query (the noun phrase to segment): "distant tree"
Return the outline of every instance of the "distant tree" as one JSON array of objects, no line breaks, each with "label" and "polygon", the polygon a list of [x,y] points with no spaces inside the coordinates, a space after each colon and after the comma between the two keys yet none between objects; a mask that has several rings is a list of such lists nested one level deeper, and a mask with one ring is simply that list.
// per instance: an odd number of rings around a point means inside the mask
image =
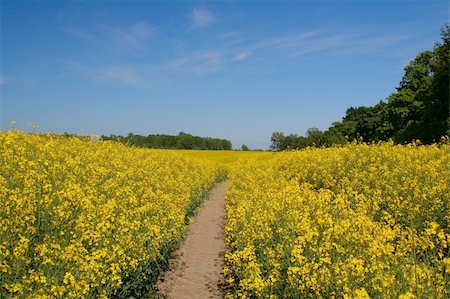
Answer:
[{"label": "distant tree", "polygon": [[385,103],[381,102],[373,107],[367,107],[363,106],[354,108],[353,106],[347,109],[345,117],[343,119],[342,123],[333,125],[343,136],[347,136],[350,140],[355,139],[362,138],[367,141],[372,140],[380,140],[383,132],[380,132],[379,128],[383,125],[385,112],[384,111]]},{"label": "distant tree", "polygon": [[307,146],[322,146],[324,143],[323,136],[323,132],[321,131],[317,128],[308,128],[306,132],[306,142]]},{"label": "distant tree", "polygon": [[272,133],[270,149],[277,151],[280,151],[285,149],[285,146],[286,138],[282,132],[275,132],[273,133]]},{"label": "distant tree", "polygon": [[326,146],[330,146],[338,144],[343,144],[347,143],[347,139],[334,127],[333,126],[331,127],[323,133],[323,143],[322,145]]},{"label": "distant tree", "polygon": [[243,144],[241,147],[242,151],[249,151],[249,147],[247,145]]},{"label": "distant tree", "polygon": [[306,132],[306,137],[309,137],[320,134],[321,132],[318,128],[314,127],[312,128],[308,128]]},{"label": "distant tree", "polygon": [[222,148],[220,149],[225,150],[231,150],[232,148],[232,143],[228,140],[222,139]]},{"label": "distant tree", "polygon": [[280,151],[292,149],[295,149],[301,147],[301,141],[297,135],[296,134],[292,134],[285,136],[284,133],[280,132],[274,132],[272,135],[270,148],[271,150]]},{"label": "distant tree", "polygon": [[179,149],[195,149],[202,150],[206,149],[221,150],[231,150],[232,146],[231,142],[227,140],[214,138],[194,136],[183,132],[180,132],[177,136],[160,134],[143,136],[131,133],[129,133],[126,137],[111,135],[110,137],[102,136],[101,140],[113,140],[139,147],[154,148]]},{"label": "distant tree", "polygon": [[185,132],[180,132],[178,136],[177,143],[177,148],[182,149],[195,149],[195,141],[192,135],[184,133]]}]

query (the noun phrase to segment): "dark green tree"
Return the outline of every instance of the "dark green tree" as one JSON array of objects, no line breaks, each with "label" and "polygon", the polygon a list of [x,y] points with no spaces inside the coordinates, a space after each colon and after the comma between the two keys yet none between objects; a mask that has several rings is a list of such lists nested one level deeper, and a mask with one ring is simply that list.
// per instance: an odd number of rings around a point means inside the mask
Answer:
[{"label": "dark green tree", "polygon": [[286,138],[282,132],[273,132],[271,138],[271,142],[270,149],[277,151],[281,151],[285,149],[286,147]]},{"label": "dark green tree", "polygon": [[419,139],[424,143],[430,143],[434,141],[438,141],[442,136],[448,133],[449,125],[449,67],[450,45],[450,28],[447,24],[441,31],[442,41],[437,43],[432,51],[426,51],[419,54],[405,69],[405,73],[396,92],[389,96],[387,105],[388,119],[392,126],[394,140],[398,142],[409,142],[415,139]]},{"label": "dark green tree", "polygon": [[202,150],[206,149],[221,150],[231,150],[232,146],[231,142],[227,140],[214,138],[194,136],[183,132],[180,132],[177,136],[160,134],[144,136],[130,133],[125,137],[112,135],[110,137],[102,136],[102,140],[112,140],[120,142],[139,147],[154,148],[177,149],[195,149]]}]

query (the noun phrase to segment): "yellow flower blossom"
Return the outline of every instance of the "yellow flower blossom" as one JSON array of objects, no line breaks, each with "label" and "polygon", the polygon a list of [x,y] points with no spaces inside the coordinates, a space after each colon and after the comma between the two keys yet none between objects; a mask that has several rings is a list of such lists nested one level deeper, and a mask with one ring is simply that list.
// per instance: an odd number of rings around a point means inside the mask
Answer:
[{"label": "yellow flower blossom", "polygon": [[449,298],[450,272],[448,250],[450,211],[450,144],[422,146],[408,145],[404,146],[391,143],[374,144],[350,144],[346,146],[278,153],[269,159],[240,160],[229,168],[230,188],[227,194],[227,219],[226,224],[227,242],[230,249],[226,256],[226,280],[231,286],[226,298],[269,298],[273,296],[286,298]]},{"label": "yellow flower blossom", "polygon": [[186,225],[186,215],[212,186],[221,169],[214,162],[188,157],[180,152],[139,149],[112,142],[93,141],[89,138],[70,138],[47,134],[27,134],[15,130],[0,133],[0,280],[2,292],[0,297],[37,298],[62,298],[109,297],[118,292],[126,278],[128,284],[133,284],[132,278],[141,273],[137,280],[154,271],[161,256],[181,237]]}]

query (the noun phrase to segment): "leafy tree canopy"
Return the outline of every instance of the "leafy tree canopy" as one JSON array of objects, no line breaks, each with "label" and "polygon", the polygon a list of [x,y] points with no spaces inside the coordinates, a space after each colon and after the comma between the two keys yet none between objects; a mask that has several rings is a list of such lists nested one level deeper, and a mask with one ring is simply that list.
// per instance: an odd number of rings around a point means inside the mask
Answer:
[{"label": "leafy tree canopy", "polygon": [[229,140],[206,137],[195,136],[182,132],[177,135],[170,135],[160,134],[144,136],[129,133],[126,137],[113,135],[109,136],[102,136],[102,140],[113,140],[139,147],[171,149],[184,149],[207,150],[232,150],[232,144]]}]

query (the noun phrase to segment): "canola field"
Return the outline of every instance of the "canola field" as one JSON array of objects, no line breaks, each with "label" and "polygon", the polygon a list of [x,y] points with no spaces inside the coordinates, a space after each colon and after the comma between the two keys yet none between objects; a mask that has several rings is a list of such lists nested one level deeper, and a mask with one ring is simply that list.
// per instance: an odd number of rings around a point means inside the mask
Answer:
[{"label": "canola field", "polygon": [[196,209],[215,182],[228,176],[229,189],[226,196],[226,239],[228,247],[224,270],[229,298],[450,298],[450,145],[445,143],[428,146],[381,144],[350,144],[346,146],[277,153],[259,152],[162,150],[139,149],[108,141],[95,141],[45,134],[26,134],[15,130],[0,133],[0,298],[106,298],[141,297],[147,292],[166,263],[170,252],[179,241]]},{"label": "canola field", "polygon": [[202,160],[207,160],[216,163],[223,168],[228,172],[231,165],[243,160],[254,160],[261,161],[268,160],[275,156],[277,153],[273,152],[261,151],[237,151],[215,150],[172,150],[185,156]]},{"label": "canola field", "polygon": [[229,251],[226,255],[225,275],[231,289],[227,298],[450,298],[450,258],[449,254],[450,236],[449,224],[450,218],[450,145],[419,146],[411,145],[402,146],[386,143],[377,145],[352,144],[341,148],[313,149],[281,153],[267,161],[240,161],[230,172],[230,188],[227,194],[227,219],[226,228]]},{"label": "canola field", "polygon": [[133,148],[118,143],[81,140],[77,138],[64,138],[47,134],[34,135],[8,131],[0,134],[0,270],[1,298],[15,297],[22,298],[81,298],[122,297],[126,294],[136,294],[135,288],[148,283],[148,279],[158,274],[159,265],[167,258],[169,250],[180,238],[187,224],[187,217],[212,186],[219,173],[214,163],[190,159],[176,153]]}]

